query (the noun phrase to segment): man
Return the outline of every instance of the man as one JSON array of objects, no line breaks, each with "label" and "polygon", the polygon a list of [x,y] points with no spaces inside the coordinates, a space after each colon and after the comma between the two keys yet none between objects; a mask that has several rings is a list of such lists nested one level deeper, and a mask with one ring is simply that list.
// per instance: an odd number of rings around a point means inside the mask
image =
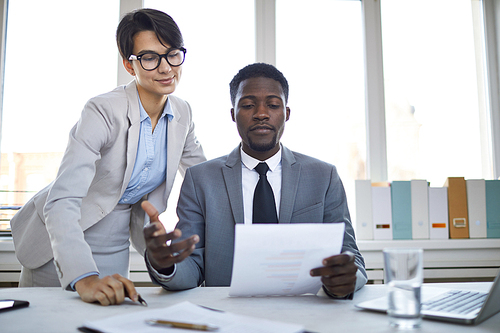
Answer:
[{"label": "man", "polygon": [[[280,143],[285,123],[289,118],[291,110],[287,107],[288,93],[288,84],[283,74],[271,65],[263,64],[254,64],[245,67],[234,77],[230,84],[232,106],[231,114],[242,140],[240,145],[228,155],[198,165],[188,169],[182,186],[177,209],[179,220],[176,230],[168,235],[160,222],[156,210],[149,202],[143,202],[142,206],[149,216],[152,223],[144,229],[147,248],[146,259],[152,280],[169,290],[181,290],[196,287],[205,282],[205,286],[229,286],[231,281],[234,247],[234,237],[235,223],[253,223],[276,220],[280,223],[296,223],[307,222],[328,223],[345,222],[345,230],[342,254],[323,259],[323,266],[311,270],[311,276],[321,276],[324,291],[333,298],[352,298],[353,293],[366,283],[364,261],[357,247],[348,209],[344,188],[334,166],[310,157],[289,150]],[[252,202],[262,196],[253,193],[260,187],[259,173],[254,169],[261,162],[266,162],[269,168],[266,174],[272,190],[269,198],[254,211]],[[256,217],[270,201],[271,217]],[[167,245],[169,240],[175,240],[171,245]]]}]

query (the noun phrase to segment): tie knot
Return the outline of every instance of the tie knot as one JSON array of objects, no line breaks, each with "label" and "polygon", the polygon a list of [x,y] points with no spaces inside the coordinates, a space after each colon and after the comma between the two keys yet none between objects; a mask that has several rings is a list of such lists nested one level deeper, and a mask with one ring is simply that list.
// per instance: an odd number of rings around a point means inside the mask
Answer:
[{"label": "tie knot", "polygon": [[265,176],[269,168],[267,164],[268,163],[262,162],[258,164],[254,169],[258,172],[260,176]]}]

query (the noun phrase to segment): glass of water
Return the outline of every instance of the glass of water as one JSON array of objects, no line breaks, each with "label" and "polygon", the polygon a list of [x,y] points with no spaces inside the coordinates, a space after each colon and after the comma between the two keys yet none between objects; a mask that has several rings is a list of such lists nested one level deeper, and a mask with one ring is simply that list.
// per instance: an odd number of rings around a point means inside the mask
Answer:
[{"label": "glass of water", "polygon": [[384,277],[389,289],[388,296],[388,313],[391,326],[404,329],[418,328],[421,324],[421,287],[423,280],[423,250],[415,248],[388,248],[383,250],[384,260]]}]

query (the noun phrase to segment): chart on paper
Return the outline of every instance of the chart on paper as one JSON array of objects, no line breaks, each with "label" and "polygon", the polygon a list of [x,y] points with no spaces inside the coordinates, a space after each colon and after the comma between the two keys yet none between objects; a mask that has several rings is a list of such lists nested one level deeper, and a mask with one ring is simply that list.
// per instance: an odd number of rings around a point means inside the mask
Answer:
[{"label": "chart on paper", "polygon": [[311,277],[309,272],[313,268],[320,267],[324,258],[340,253],[344,234],[344,223],[319,224],[313,223],[305,224],[277,224],[255,225],[237,225],[235,236],[235,252],[231,285],[229,295],[235,296],[297,295],[318,292],[321,285],[320,277]]}]

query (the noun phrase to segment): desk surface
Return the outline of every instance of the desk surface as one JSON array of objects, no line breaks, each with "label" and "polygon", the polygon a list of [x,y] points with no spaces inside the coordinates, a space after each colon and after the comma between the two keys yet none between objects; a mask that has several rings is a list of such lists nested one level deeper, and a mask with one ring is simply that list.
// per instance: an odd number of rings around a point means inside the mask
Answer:
[{"label": "desk surface", "polygon": [[[354,300],[335,300],[311,295],[295,297],[278,297],[236,298],[227,296],[230,288],[204,287],[178,292],[168,292],[159,287],[142,287],[137,289],[148,303],[150,309],[166,307],[186,300],[193,303],[238,314],[289,322],[304,325],[307,330],[313,332],[396,332],[388,326],[388,320],[386,314],[374,313],[355,308],[354,305],[360,302],[385,295],[386,285],[367,285],[355,294]],[[0,313],[0,331],[5,333],[16,332],[78,332],[77,328],[87,320],[94,320],[120,314],[149,309],[128,301],[121,305],[105,307],[81,301],[77,293],[65,291],[59,288],[0,288],[0,299],[8,298],[26,300],[30,301],[30,306],[26,308]],[[500,312],[477,326],[469,326],[424,320],[421,329],[414,332],[469,332],[497,332],[500,325]],[[481,283],[443,283],[437,285],[449,287],[465,287],[469,289],[487,291],[492,284],[488,282]],[[437,284],[425,284],[432,286]]]}]

